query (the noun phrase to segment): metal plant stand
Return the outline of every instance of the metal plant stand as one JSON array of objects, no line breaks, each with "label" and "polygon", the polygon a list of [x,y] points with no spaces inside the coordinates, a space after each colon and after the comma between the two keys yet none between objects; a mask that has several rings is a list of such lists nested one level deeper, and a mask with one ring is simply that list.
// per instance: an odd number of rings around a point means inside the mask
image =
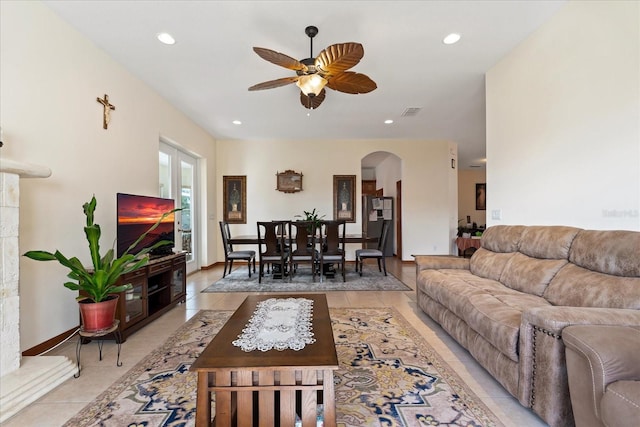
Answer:
[{"label": "metal plant stand", "polygon": [[122,339],[119,327],[120,321],[116,319],[111,327],[97,331],[85,331],[81,329],[79,332],[79,336],[76,348],[77,372],[73,377],[78,378],[80,375],[80,357],[83,340],[99,338],[98,342],[99,352],[99,360],[102,360],[103,337],[113,333],[118,347],[117,352],[117,357],[116,366],[118,367],[122,366],[122,362],[120,362],[120,356]]}]

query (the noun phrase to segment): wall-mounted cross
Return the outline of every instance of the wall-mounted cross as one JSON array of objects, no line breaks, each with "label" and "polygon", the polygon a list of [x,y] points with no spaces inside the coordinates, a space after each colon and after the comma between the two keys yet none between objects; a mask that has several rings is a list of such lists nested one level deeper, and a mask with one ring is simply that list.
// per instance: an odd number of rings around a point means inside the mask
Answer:
[{"label": "wall-mounted cross", "polygon": [[104,109],[103,116],[103,128],[107,130],[110,119],[110,112],[111,110],[115,110],[115,106],[109,103],[108,94],[104,94],[104,99],[99,98],[98,96],[97,101],[98,102],[102,104]]}]

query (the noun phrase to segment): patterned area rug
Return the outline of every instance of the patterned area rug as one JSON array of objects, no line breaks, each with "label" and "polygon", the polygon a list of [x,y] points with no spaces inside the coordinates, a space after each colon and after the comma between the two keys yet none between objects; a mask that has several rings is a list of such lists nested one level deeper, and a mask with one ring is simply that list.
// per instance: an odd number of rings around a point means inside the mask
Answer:
[{"label": "patterned area rug", "polygon": [[322,283],[317,275],[314,283],[310,268],[301,267],[290,283],[288,276],[283,279],[274,279],[270,274],[263,277],[262,283],[258,284],[258,275],[252,273],[252,278],[248,277],[246,264],[240,268],[236,268],[224,278],[219,280],[202,291],[207,293],[215,292],[302,292],[317,291],[321,292],[332,291],[408,291],[413,290],[396,278],[390,273],[386,276],[378,271],[375,265],[365,265],[363,269],[363,276],[361,276],[348,266],[346,272],[346,281],[343,281],[340,271],[332,278],[323,278]]},{"label": "patterned area rug", "polygon": [[[478,397],[469,390],[458,376],[394,308],[364,308],[360,309],[330,309],[340,368],[335,374],[337,419],[339,426],[458,426],[473,427],[502,425]],[[95,426],[131,427],[193,426],[195,414],[196,374],[188,371],[190,366],[231,314],[231,311],[200,311],[161,346],[149,355],[64,425],[68,427]]]}]

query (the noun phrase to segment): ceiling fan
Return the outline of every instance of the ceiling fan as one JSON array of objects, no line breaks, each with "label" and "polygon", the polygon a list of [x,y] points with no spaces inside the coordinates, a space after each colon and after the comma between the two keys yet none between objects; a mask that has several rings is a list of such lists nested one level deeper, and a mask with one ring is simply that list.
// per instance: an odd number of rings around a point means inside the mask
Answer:
[{"label": "ceiling fan", "polygon": [[300,100],[304,108],[313,109],[318,108],[325,98],[326,94],[324,85],[334,90],[350,94],[369,93],[377,88],[377,84],[366,75],[347,70],[356,65],[364,55],[364,47],[359,43],[341,43],[332,45],[321,51],[317,57],[313,59],[313,39],[318,33],[318,28],[314,26],[307,26],[305,32],[310,39],[310,57],[302,60],[297,60],[289,56],[266,48],[254,47],[253,50],[262,58],[270,62],[288,69],[296,71],[296,76],[286,77],[257,84],[247,90],[252,91],[270,89],[294,83],[301,89]]}]

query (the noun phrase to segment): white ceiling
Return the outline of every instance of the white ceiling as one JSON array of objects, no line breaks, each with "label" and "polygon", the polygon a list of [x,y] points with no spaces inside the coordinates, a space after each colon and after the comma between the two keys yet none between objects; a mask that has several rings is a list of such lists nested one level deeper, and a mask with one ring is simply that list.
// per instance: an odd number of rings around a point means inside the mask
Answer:
[{"label": "white ceiling", "polygon": [[[449,140],[459,144],[458,167],[465,169],[473,165],[484,167],[485,147],[485,112],[484,73],[555,13],[566,0],[424,1],[66,1],[44,1],[51,9],[206,130],[216,139],[264,140],[367,139]],[[248,87],[260,82],[295,75],[291,71],[263,60],[252,51],[253,46],[269,48],[299,59],[309,57],[310,45],[304,30],[307,25],[316,25],[320,30],[313,43],[313,56],[332,43],[361,42],[365,50],[364,58],[351,70],[366,74],[377,83],[378,89],[367,94],[351,95],[327,89],[326,99],[320,107],[310,113],[300,105],[298,88],[294,85],[249,93]],[[170,32],[178,42],[172,46],[161,45],[155,37],[158,32]],[[462,40],[454,45],[443,45],[442,38],[452,32],[461,33]],[[403,110],[415,107],[422,108],[416,116],[402,117]],[[384,125],[384,119],[394,119],[394,124]],[[242,125],[233,125],[232,120],[242,120]]]}]

